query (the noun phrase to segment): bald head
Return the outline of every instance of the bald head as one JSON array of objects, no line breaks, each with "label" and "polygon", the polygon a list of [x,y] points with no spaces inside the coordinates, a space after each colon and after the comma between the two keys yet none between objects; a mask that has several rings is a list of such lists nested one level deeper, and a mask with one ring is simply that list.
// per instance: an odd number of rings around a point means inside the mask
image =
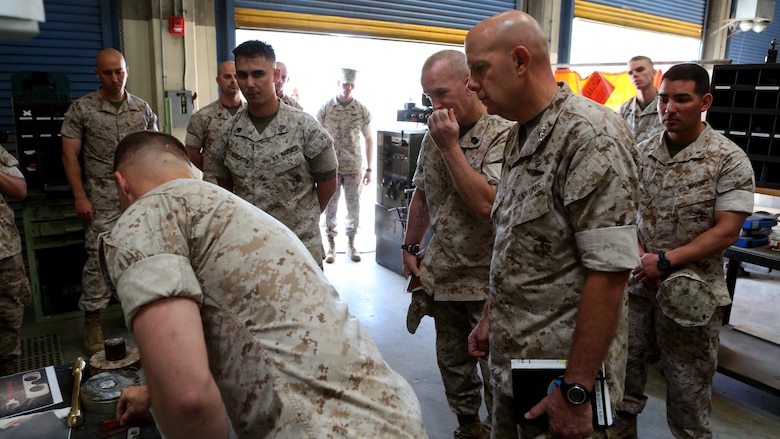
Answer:
[{"label": "bald head", "polygon": [[475,91],[491,113],[500,115],[508,119],[524,122],[530,119],[547,106],[557,89],[549,58],[549,44],[543,30],[533,17],[521,11],[508,11],[489,18],[479,23],[467,34],[465,48],[468,64],[471,70],[470,88]]},{"label": "bald head", "polygon": [[218,68],[218,76],[222,76],[222,75],[227,73],[231,73],[235,76],[235,63],[231,61],[226,61],[222,63],[221,63],[219,67]]},{"label": "bald head", "polygon": [[220,93],[220,99],[224,105],[231,106],[235,106],[240,105],[240,92],[236,76],[236,68],[234,62],[230,61],[221,63],[218,69],[218,73],[216,80]]},{"label": "bald head", "polygon": [[275,82],[275,89],[277,96],[281,98],[283,94],[284,87],[289,80],[287,68],[285,63],[277,61],[276,63],[276,67],[280,72],[279,81]]},{"label": "bald head", "polygon": [[115,49],[111,48],[106,48],[101,50],[98,54],[96,58],[96,68],[100,69],[103,66],[118,63],[123,64],[121,65],[126,66],[126,62],[124,57],[122,53]]},{"label": "bald head", "polygon": [[95,74],[101,82],[101,86],[100,91],[103,97],[114,102],[119,102],[123,100],[125,96],[125,90],[128,74],[128,69],[123,55],[118,51],[112,48],[107,48],[100,51],[96,58],[96,63]]},{"label": "bald head", "polygon": [[122,210],[126,209],[134,200],[156,187],[171,180],[183,178],[194,178],[186,148],[179,140],[168,134],[155,131],[137,131],[126,136],[118,143],[114,158],[114,175],[117,182]]}]

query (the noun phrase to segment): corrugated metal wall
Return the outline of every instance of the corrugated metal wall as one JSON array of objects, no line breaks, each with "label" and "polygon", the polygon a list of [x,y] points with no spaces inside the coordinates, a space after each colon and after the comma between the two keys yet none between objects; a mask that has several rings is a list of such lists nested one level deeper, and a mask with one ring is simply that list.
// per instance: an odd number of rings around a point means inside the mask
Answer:
[{"label": "corrugated metal wall", "polygon": [[631,11],[659,16],[702,25],[705,19],[706,5],[706,0],[687,0],[683,1],[677,0],[591,0],[588,2],[618,8],[625,9]]},{"label": "corrugated metal wall", "polygon": [[[752,31],[745,32],[741,32],[729,38],[726,51],[726,58],[731,59],[733,64],[751,64],[764,63],[771,42],[773,38],[780,40],[780,6],[776,2],[773,19],[764,32],[760,33],[756,33]],[[780,46],[775,48],[780,50]]]},{"label": "corrugated metal wall", "polygon": [[284,2],[257,0],[234,0],[235,8],[243,8],[305,14],[334,16],[347,18],[372,20],[408,24],[468,30],[482,20],[503,11],[516,9],[517,0],[485,0],[481,1],[443,0],[408,0],[404,1],[394,0],[355,0],[347,2],[336,0],[289,0]]},{"label": "corrugated metal wall", "polygon": [[0,40],[0,131],[14,131],[11,97],[11,76],[18,71],[41,71],[66,74],[70,80],[71,100],[97,89],[98,82],[94,75],[95,57],[98,51],[105,47],[115,47],[119,50],[119,37],[117,33],[119,26],[118,0],[44,0],[46,22],[40,24],[39,36],[27,41]]}]

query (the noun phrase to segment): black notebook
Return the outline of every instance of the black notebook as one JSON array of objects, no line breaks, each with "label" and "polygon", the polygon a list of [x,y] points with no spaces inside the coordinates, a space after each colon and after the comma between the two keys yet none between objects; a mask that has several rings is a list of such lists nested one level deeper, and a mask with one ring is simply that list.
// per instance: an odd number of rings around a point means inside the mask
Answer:
[{"label": "black notebook", "polygon": [[[566,368],[566,360],[542,359],[511,359],[513,385],[515,422],[519,424],[541,425],[548,426],[548,419],[546,415],[530,420],[524,419],[524,414],[537,404],[546,396],[550,394],[561,384]],[[593,412],[593,429],[602,429],[610,427],[613,423],[608,386],[605,379],[604,367],[602,366],[595,381],[594,388],[591,394],[591,401]]]}]

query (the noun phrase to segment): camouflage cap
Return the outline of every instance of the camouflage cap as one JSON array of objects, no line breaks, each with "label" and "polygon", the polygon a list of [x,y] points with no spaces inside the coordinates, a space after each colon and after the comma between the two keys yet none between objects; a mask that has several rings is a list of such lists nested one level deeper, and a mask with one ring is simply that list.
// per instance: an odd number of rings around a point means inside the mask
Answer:
[{"label": "camouflage cap", "polygon": [[350,84],[355,85],[357,73],[359,72],[353,69],[343,68],[341,70],[341,78],[340,80],[342,84]]},{"label": "camouflage cap", "polygon": [[672,273],[662,283],[656,295],[656,299],[661,310],[664,314],[682,326],[688,327],[701,326],[709,322],[717,307],[717,301],[709,286],[696,272],[689,268],[683,268]]}]

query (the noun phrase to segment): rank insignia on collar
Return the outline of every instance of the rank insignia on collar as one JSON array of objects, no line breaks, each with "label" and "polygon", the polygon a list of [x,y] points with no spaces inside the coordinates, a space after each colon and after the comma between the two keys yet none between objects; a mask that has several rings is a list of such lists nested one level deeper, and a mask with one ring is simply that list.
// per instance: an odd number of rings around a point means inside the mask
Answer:
[{"label": "rank insignia on collar", "polygon": [[479,141],[479,138],[475,137],[471,137],[471,143],[476,145]]}]

